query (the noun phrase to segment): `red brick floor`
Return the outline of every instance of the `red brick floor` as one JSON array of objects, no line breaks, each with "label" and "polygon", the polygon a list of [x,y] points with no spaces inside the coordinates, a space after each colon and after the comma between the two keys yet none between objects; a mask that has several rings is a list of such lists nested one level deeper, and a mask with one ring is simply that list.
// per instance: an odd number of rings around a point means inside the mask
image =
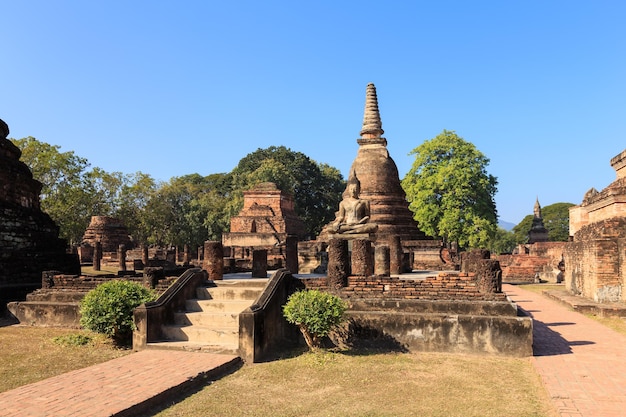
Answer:
[{"label": "red brick floor", "polygon": [[541,377],[558,415],[564,417],[626,417],[626,337],[545,296],[510,285],[504,285],[503,289],[515,303],[531,314],[534,320],[534,353],[533,362]]},{"label": "red brick floor", "polygon": [[174,395],[178,391],[191,388],[194,383],[199,383],[219,377],[240,363],[239,357],[229,355],[163,350],[145,350],[90,367],[74,371],[11,390],[0,394],[0,416],[14,417],[65,416],[83,417],[88,416],[134,416],[148,408],[155,406],[166,397]]}]

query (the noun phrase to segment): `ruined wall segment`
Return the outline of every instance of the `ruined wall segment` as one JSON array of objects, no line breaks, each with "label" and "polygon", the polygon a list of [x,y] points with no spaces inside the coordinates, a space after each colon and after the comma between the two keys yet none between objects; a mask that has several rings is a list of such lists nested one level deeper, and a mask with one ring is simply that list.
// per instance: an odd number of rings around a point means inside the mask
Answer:
[{"label": "ruined wall segment", "polygon": [[77,256],[66,254],[66,242],[59,238],[59,228],[46,213],[41,211],[39,196],[42,184],[34,179],[28,167],[20,160],[21,152],[8,138],[9,129],[6,123],[0,119],[0,291],[3,301],[15,299],[32,290],[41,286],[41,275],[43,270],[58,270],[70,273],[80,273],[80,267]]},{"label": "ruined wall segment", "polygon": [[600,192],[592,188],[585,195],[581,204],[570,208],[570,231],[573,240],[565,245],[565,285],[573,293],[604,303],[617,302],[626,302],[626,293],[623,288],[626,283],[626,193],[626,149],[610,160],[611,165],[616,171],[617,179]]}]

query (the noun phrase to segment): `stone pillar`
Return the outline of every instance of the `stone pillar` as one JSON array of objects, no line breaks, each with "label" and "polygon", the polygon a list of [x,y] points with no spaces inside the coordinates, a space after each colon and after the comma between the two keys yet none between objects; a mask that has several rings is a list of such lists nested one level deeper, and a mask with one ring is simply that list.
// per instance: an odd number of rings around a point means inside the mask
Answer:
[{"label": "stone pillar", "polygon": [[253,250],[252,259],[252,278],[267,278],[267,271],[268,267],[267,260],[267,249],[260,249],[258,250]]},{"label": "stone pillar", "polygon": [[347,279],[350,273],[349,257],[348,250],[348,242],[344,239],[330,239],[328,243],[328,255],[329,259],[328,264],[327,282],[329,287],[335,289],[347,286]]},{"label": "stone pillar", "polygon": [[375,249],[375,275],[380,276],[390,276],[390,250],[388,246],[381,245],[377,245]]},{"label": "stone pillar", "polygon": [[184,266],[188,266],[190,263],[191,258],[190,256],[189,245],[187,244],[184,245],[183,260],[183,264]]},{"label": "stone pillar", "polygon": [[102,250],[102,246],[100,242],[98,241],[97,241],[94,243],[93,260],[93,268],[96,272],[101,270]]},{"label": "stone pillar", "polygon": [[297,274],[299,270],[298,259],[298,240],[297,236],[287,236],[286,241],[286,249],[285,247],[286,255],[286,268],[293,274]]},{"label": "stone pillar", "polygon": [[371,276],[373,273],[373,265],[371,253],[371,241],[358,239],[352,241],[351,267],[352,271],[352,275],[359,276]]},{"label": "stone pillar", "polygon": [[165,277],[164,270],[162,267],[145,267],[143,276],[143,280],[145,285],[152,289],[156,288],[159,280],[160,279]]},{"label": "stone pillar", "polygon": [[502,272],[500,264],[498,260],[486,259],[480,259],[477,265],[476,276],[476,282],[478,290],[482,293],[500,293],[502,290]]},{"label": "stone pillar", "polygon": [[199,247],[198,248],[198,256],[197,261],[198,259],[198,265],[202,265],[203,255],[203,247],[201,246]]},{"label": "stone pillar", "polygon": [[147,245],[143,245],[142,248],[142,261],[144,265],[144,268],[148,266],[149,258],[149,252],[148,247]]},{"label": "stone pillar", "polygon": [[53,288],[54,286],[54,276],[59,274],[60,276],[61,272],[56,270],[51,270],[49,271],[43,271],[42,274],[42,288],[45,289]]},{"label": "stone pillar", "polygon": [[214,280],[223,280],[223,271],[224,267],[223,260],[223,247],[221,242],[217,241],[205,241],[204,248],[204,257],[203,268],[209,275],[209,279]]},{"label": "stone pillar", "polygon": [[117,251],[119,267],[119,271],[126,271],[126,248],[124,244],[120,244]]},{"label": "stone pillar", "polygon": [[399,236],[393,236],[390,241],[389,251],[390,263],[390,274],[397,275],[402,274],[402,250],[401,241]]}]

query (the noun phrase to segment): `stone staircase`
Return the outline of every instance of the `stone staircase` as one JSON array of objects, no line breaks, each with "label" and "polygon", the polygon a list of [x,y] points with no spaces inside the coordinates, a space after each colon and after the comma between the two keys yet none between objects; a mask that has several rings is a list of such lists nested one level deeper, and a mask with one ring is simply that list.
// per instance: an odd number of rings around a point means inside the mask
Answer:
[{"label": "stone staircase", "polygon": [[261,293],[268,279],[243,279],[234,280],[213,281],[210,285],[196,289],[197,298],[186,300],[186,311],[174,312],[174,323],[162,324],[162,331],[165,340],[147,343],[146,349],[176,349],[213,352],[218,353],[238,354],[239,342],[239,314],[253,303]]}]

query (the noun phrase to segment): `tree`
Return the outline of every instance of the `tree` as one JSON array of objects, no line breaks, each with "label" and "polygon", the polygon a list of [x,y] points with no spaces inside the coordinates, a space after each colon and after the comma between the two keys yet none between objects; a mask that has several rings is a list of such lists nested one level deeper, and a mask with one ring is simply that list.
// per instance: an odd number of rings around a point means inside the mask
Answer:
[{"label": "tree", "polygon": [[494,198],[497,188],[497,178],[485,172],[489,161],[473,144],[465,141],[453,131],[444,130],[441,134],[415,148],[410,154],[416,156],[411,168],[402,181],[402,185],[405,191],[415,218],[418,222],[422,231],[434,237],[442,237],[447,243],[456,242],[462,247],[486,247],[496,230],[497,214]]},{"label": "tree", "polygon": [[492,238],[490,240],[487,247],[492,254],[511,253],[516,245],[515,236],[513,232],[504,229],[500,227],[497,227]]},{"label": "tree", "polygon": [[337,169],[325,164],[319,164],[299,152],[295,152],[283,146],[272,146],[265,149],[259,149],[240,160],[238,165],[231,173],[233,182],[232,186],[233,192],[228,210],[230,216],[236,215],[240,210],[243,204],[243,191],[248,190],[258,183],[270,181],[276,183],[280,190],[294,197],[295,209],[297,215],[303,220],[306,229],[310,236],[315,236],[321,231],[322,227],[333,219],[341,198],[345,183],[341,174]]},{"label": "tree", "polygon": [[[548,231],[548,237],[549,241],[567,241],[569,237],[569,208],[575,204],[570,203],[560,202],[542,208],[541,213],[544,225]],[[529,214],[517,225],[512,229],[516,243],[522,244],[527,242],[529,232],[532,226],[534,215]]]},{"label": "tree", "polygon": [[35,178],[42,183],[40,198],[42,211],[46,212],[60,228],[60,237],[66,239],[70,245],[79,243],[85,230],[89,223],[90,216],[89,203],[91,199],[91,195],[88,189],[85,173],[89,165],[86,159],[76,156],[73,151],[61,152],[60,147],[42,142],[33,137],[18,139],[11,139],[22,152],[21,161],[27,165]]}]

